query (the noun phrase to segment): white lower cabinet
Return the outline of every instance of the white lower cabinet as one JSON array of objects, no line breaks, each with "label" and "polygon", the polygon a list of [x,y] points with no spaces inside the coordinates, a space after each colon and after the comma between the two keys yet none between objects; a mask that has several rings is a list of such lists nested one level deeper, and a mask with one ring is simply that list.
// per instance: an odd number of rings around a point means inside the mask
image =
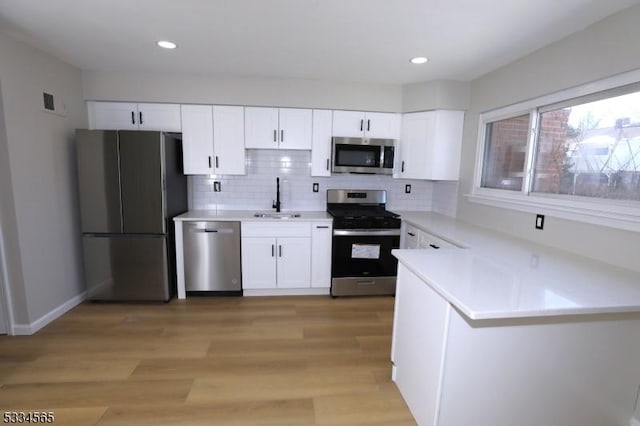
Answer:
[{"label": "white lower cabinet", "polygon": [[277,271],[275,253],[277,242],[276,238],[262,237],[242,237],[241,246],[243,289],[269,289],[277,287]]},{"label": "white lower cabinet", "polygon": [[450,305],[426,284],[400,264],[398,270],[395,300],[392,347],[391,351],[392,377],[419,425],[437,425],[438,406],[441,390],[441,371],[446,341],[446,325],[449,319]]},{"label": "white lower cabinet", "polygon": [[332,226],[331,222],[320,222],[312,224],[311,253],[312,260],[311,265],[311,287],[316,288],[330,288],[331,284],[331,267],[332,245]]},{"label": "white lower cabinet", "polygon": [[311,288],[311,224],[307,222],[286,224],[274,223],[242,223],[242,262],[243,290],[294,289]]},{"label": "white lower cabinet", "polygon": [[430,249],[453,248],[457,248],[457,246],[436,236],[418,228],[416,226],[403,222],[401,238],[401,248],[406,249]]}]

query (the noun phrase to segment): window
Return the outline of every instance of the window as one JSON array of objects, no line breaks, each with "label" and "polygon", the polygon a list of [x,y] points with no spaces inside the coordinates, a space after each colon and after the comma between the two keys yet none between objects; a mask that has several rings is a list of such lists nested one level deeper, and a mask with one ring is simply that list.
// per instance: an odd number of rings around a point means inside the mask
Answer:
[{"label": "window", "polygon": [[472,201],[529,211],[556,213],[562,217],[599,223],[599,219],[623,220],[625,224],[602,223],[627,229],[640,230],[640,82],[640,71],[566,91],[480,115],[480,150],[477,163],[475,188],[470,197]]},{"label": "window", "polygon": [[513,190],[521,190],[525,168],[525,156],[528,143],[530,125],[529,114],[486,123],[486,135],[485,156],[483,164],[482,187]]},{"label": "window", "polygon": [[589,197],[640,201],[640,90],[625,95],[609,97],[595,101],[556,108],[552,107],[540,113],[536,149],[534,175],[532,192],[584,196]]}]

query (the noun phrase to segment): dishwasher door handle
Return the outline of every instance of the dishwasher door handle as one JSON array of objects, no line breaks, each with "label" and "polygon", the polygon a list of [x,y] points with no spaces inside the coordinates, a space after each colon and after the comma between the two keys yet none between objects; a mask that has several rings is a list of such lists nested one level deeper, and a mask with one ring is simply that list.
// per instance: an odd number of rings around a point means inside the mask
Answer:
[{"label": "dishwasher door handle", "polygon": [[209,233],[228,234],[232,234],[234,230],[225,228],[219,229],[210,229],[204,228],[202,229],[192,229],[191,232],[198,233]]}]

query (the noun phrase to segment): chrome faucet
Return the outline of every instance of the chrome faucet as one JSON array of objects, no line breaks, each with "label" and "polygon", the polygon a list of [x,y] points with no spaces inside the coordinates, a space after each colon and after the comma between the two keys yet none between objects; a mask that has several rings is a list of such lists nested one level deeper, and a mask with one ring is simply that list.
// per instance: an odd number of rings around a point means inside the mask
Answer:
[{"label": "chrome faucet", "polygon": [[280,212],[281,210],[280,191],[280,184],[279,177],[277,177],[276,180],[276,200],[271,207],[276,209],[276,212]]}]

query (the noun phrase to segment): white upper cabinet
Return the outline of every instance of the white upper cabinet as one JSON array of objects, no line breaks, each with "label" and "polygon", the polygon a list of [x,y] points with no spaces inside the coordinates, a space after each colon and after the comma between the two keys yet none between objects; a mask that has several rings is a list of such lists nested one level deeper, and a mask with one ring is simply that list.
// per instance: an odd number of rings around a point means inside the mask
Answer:
[{"label": "white upper cabinet", "polygon": [[400,119],[400,115],[393,113],[381,113],[354,111],[343,111],[337,110],[333,112],[333,136],[344,137],[360,137],[373,138],[398,139],[399,135]]},{"label": "white upper cabinet", "polygon": [[310,150],[312,143],[312,110],[307,109],[281,108],[245,107],[245,124],[246,148],[263,149],[287,149]]},{"label": "white upper cabinet", "polygon": [[332,114],[332,110],[313,110],[312,152],[311,155],[311,176],[321,176],[325,177],[331,175],[331,160]]},{"label": "white upper cabinet", "polygon": [[242,175],[246,174],[245,159],[245,140],[244,117],[244,107],[238,106],[213,106],[213,130],[214,152],[214,160],[215,174]]},{"label": "white upper cabinet", "polygon": [[184,174],[219,174],[240,175],[245,174],[244,121],[244,108],[233,106],[187,105],[182,105],[183,162],[184,161]]},{"label": "white upper cabinet", "polygon": [[174,104],[140,103],[102,102],[89,101],[87,104],[89,117],[89,126],[91,129],[112,130],[153,130],[177,132],[181,132],[181,118],[180,105]]},{"label": "white upper cabinet", "polygon": [[396,172],[394,176],[399,178],[433,180],[458,180],[459,173],[464,111],[440,110],[405,114],[402,118],[402,132],[399,145],[399,159],[396,163]]},{"label": "white upper cabinet", "polygon": [[207,174],[214,174],[213,167],[213,159],[214,155],[213,142],[213,107],[209,105],[181,105],[182,123],[182,132],[183,154],[184,174],[190,175]]}]

